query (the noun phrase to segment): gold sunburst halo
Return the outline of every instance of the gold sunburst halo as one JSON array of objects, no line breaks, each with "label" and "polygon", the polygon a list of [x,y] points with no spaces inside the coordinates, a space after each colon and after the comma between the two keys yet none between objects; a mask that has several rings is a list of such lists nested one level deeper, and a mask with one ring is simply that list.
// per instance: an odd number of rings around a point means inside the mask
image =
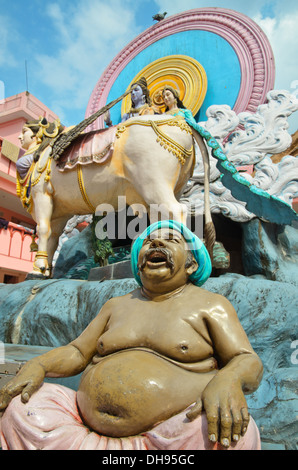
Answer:
[{"label": "gold sunburst halo", "polygon": [[[202,105],[206,95],[208,82],[206,73],[203,67],[197,60],[185,55],[171,55],[159,59],[151,63],[141,70],[132,80],[128,88],[142,77],[146,78],[153,105],[162,113],[165,109],[162,97],[162,90],[166,85],[170,85],[179,92],[179,96],[185,107],[191,110],[195,116]],[[130,94],[122,101],[121,113],[122,115],[129,112],[131,105]]]}]

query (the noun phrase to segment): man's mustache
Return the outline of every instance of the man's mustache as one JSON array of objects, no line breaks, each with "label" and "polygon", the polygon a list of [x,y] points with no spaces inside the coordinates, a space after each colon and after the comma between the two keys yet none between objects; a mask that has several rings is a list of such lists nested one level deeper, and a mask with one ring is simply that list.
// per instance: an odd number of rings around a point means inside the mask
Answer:
[{"label": "man's mustache", "polygon": [[[170,268],[172,271],[174,268],[174,262],[173,257],[171,252],[165,248],[152,248],[148,250],[147,250],[143,257],[142,261],[138,265],[139,270],[141,271],[143,270],[145,266],[147,261],[149,260],[154,262],[154,259],[160,253],[163,257],[162,261],[166,261],[167,264]],[[151,256],[153,258],[150,260]]]}]

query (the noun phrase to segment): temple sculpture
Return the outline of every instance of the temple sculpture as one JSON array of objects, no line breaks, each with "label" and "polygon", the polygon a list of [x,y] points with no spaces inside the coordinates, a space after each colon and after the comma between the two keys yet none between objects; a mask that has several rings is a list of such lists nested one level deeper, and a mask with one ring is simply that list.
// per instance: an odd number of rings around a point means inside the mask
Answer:
[{"label": "temple sculpture", "polygon": [[[131,104],[130,108],[127,113],[124,113],[121,119],[121,123],[132,117],[147,115],[159,114],[159,110],[153,105],[151,101],[150,94],[145,77],[139,77],[141,78],[131,85],[132,90],[130,95],[131,97]],[[109,127],[113,125],[111,119],[109,111],[104,115],[105,124]]]},{"label": "temple sculpture", "polygon": [[[39,121],[26,123],[20,136],[28,154],[20,159],[17,176],[18,192],[24,205],[37,223],[38,248],[31,276],[46,278],[51,276],[52,260],[58,244],[58,240],[68,219],[74,215],[94,213],[99,205],[107,204],[111,210],[118,210],[118,197],[125,196],[127,205],[143,204],[153,222],[153,206],[162,206],[161,218],[186,222],[187,212],[186,207],[178,201],[194,171],[195,160],[194,141],[198,144],[197,160],[201,156],[204,167],[204,207],[206,227],[206,244],[212,259],[215,238],[209,203],[209,161],[208,148],[217,162],[216,167],[222,174],[221,181],[234,197],[244,202],[248,210],[268,221],[279,224],[288,224],[297,219],[297,214],[289,204],[247,181],[227,158],[221,146],[208,130],[197,123],[189,110],[185,109],[182,102],[176,103],[179,91],[168,87],[164,99],[169,95],[173,98],[172,109],[164,114],[148,115],[146,106],[145,114],[125,120],[118,126],[112,126],[107,129],[86,133],[80,132],[88,125],[84,122],[67,131],[58,123],[48,124],[42,117]],[[123,95],[136,92],[145,96],[139,81]],[[98,111],[86,122],[92,122],[98,115]]]},{"label": "temple sculpture", "polygon": [[[297,343],[294,323],[297,294],[297,214],[292,204],[297,194],[297,158],[287,154],[276,165],[270,154],[284,151],[290,146],[287,118],[298,109],[298,98],[285,91],[273,90],[273,56],[266,38],[252,20],[232,11],[206,8],[175,15],[140,35],[115,58],[94,90],[83,122],[66,130],[58,120],[51,124],[43,118],[25,124],[19,138],[26,154],[17,163],[17,190],[23,204],[36,222],[38,243],[34,266],[25,283],[13,289],[1,287],[0,340],[6,342],[55,346],[52,350],[29,361],[0,391],[0,437],[2,449],[193,450],[258,450],[267,444],[295,448],[295,395],[297,351],[290,351]],[[148,215],[148,227],[131,238],[130,262],[132,277],[95,282],[94,278],[54,276],[52,266],[61,233],[72,216],[94,218],[102,210],[113,214],[119,210],[119,199],[124,200],[134,217],[142,206]],[[239,270],[222,275],[214,271],[215,215],[232,247],[236,237],[227,222],[239,225],[237,235],[242,257]],[[192,217],[199,216],[206,226],[201,240],[191,229]],[[84,233],[77,235],[77,245],[89,244],[92,223]],[[61,385],[60,379],[71,379],[77,385]],[[57,263],[66,266],[62,247]],[[231,75],[220,73],[228,62]],[[86,251],[94,263],[94,253],[88,245]],[[75,248],[69,259],[76,261],[78,256]],[[160,57],[161,40],[166,57]],[[193,48],[204,41],[205,48]],[[212,50],[215,35],[218,45]]]},{"label": "temple sculpture", "polygon": [[[244,394],[254,391],[259,385],[262,375],[262,363],[253,350],[231,304],[224,298],[201,288],[211,274],[211,262],[207,251],[202,242],[183,224],[173,221],[162,221],[148,227],[133,244],[131,261],[133,273],[140,287],[122,297],[116,297],[107,302],[96,317],[79,337],[66,346],[62,346],[28,362],[14,378],[0,390],[0,409],[5,411],[1,423],[1,447],[8,449],[120,449],[168,449],[171,443],[173,449],[217,449],[230,447],[234,449],[260,449],[259,431],[248,412]],[[45,377],[65,377],[83,373],[77,393],[62,386],[42,384]]]}]

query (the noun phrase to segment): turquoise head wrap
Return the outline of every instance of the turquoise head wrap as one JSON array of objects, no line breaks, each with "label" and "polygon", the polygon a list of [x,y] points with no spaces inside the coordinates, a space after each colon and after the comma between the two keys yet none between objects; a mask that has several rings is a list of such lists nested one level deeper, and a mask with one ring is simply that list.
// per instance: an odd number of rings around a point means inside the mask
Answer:
[{"label": "turquoise head wrap", "polygon": [[173,229],[180,232],[186,241],[198,265],[198,268],[189,278],[192,283],[198,286],[203,285],[211,275],[212,267],[211,260],[207,250],[203,243],[194,233],[181,223],[171,220],[167,220],[154,223],[151,225],[134,241],[131,252],[131,264],[133,275],[140,286],[142,286],[141,280],[138,271],[138,262],[139,254],[145,239],[154,231],[163,228]]}]

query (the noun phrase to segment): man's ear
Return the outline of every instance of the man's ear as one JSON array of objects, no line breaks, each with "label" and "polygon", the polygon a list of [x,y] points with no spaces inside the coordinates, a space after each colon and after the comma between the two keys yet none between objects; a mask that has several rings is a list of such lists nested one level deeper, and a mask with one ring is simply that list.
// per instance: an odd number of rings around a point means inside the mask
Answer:
[{"label": "man's ear", "polygon": [[195,272],[198,268],[198,264],[194,258],[193,258],[191,263],[186,269],[186,271],[188,275],[189,276]]}]

